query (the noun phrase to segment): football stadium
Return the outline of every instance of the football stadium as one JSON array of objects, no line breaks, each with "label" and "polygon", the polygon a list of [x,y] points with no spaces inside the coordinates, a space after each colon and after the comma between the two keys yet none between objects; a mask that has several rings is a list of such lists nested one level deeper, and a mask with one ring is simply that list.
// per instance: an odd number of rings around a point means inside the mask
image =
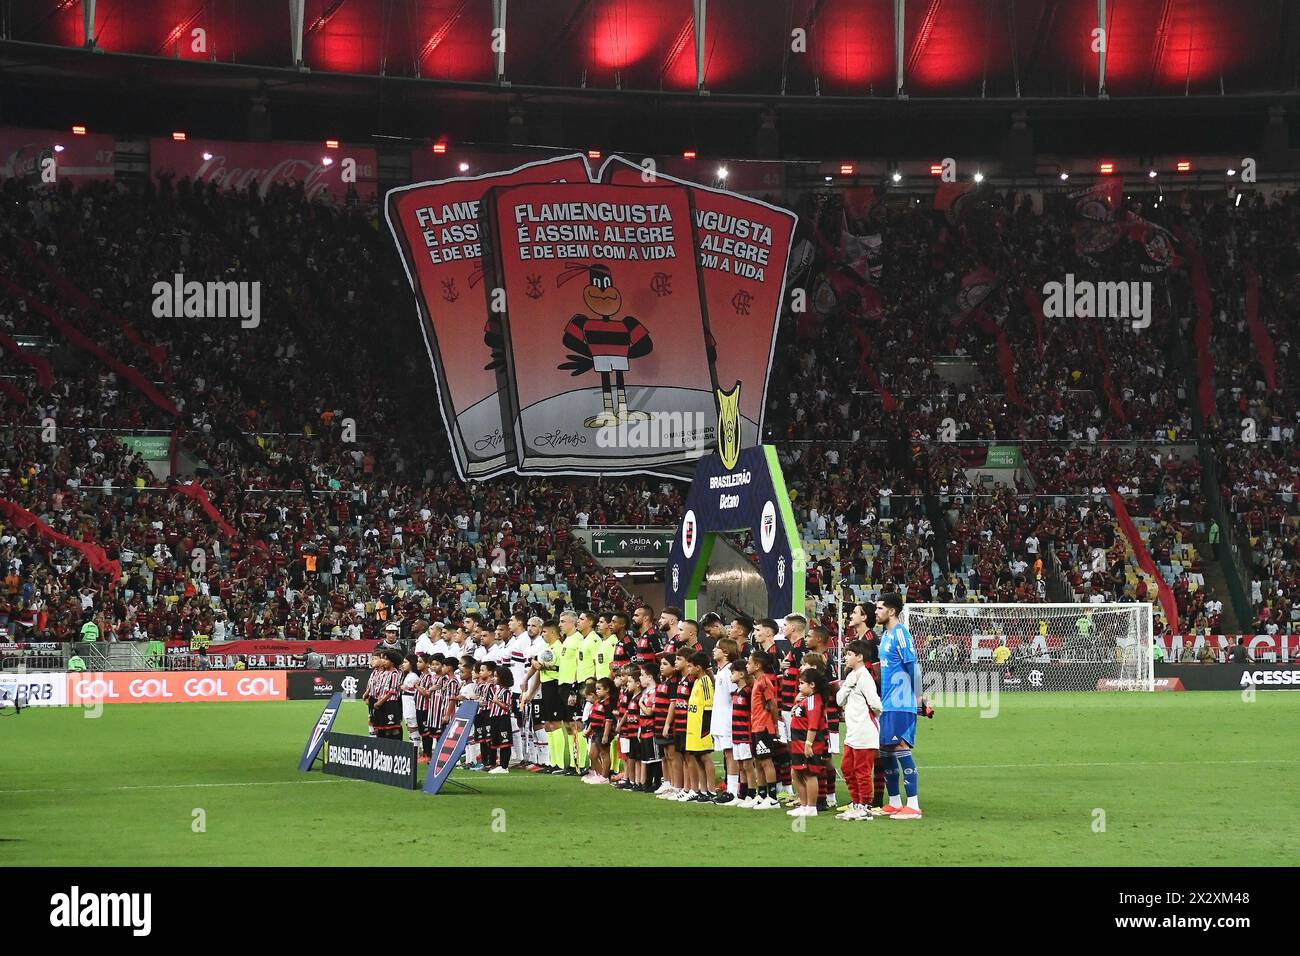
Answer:
[{"label": "football stadium", "polygon": [[[214,868],[405,866],[1186,868],[1286,866],[1295,860],[1300,739],[1300,375],[1300,150],[1289,133],[1300,81],[1300,8],[1286,0],[0,0],[0,866]],[[1172,918],[1249,922],[1247,893],[1224,877],[1217,897]],[[104,926],[73,892],[52,926]],[[1100,918],[1126,916],[1108,891]]]}]

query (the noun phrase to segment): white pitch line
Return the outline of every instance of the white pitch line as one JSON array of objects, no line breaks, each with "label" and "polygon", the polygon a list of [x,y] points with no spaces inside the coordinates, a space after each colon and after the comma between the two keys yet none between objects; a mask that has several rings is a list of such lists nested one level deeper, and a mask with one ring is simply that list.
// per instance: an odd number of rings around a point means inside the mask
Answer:
[{"label": "white pitch line", "polygon": [[1238,760],[1153,761],[1066,762],[1044,763],[988,764],[956,765],[931,765],[918,763],[918,770],[950,770],[1019,769],[1045,768],[1143,766],[1189,766],[1222,765],[1285,764],[1300,764],[1300,760],[1292,759],[1248,759]]},{"label": "white pitch line", "polygon": [[[206,788],[247,787],[311,784],[330,784],[342,782],[343,778],[337,779],[313,779],[261,782],[198,783],[163,785],[135,785],[107,788],[80,787],[74,788],[79,792],[104,792]],[[71,788],[0,789],[0,795],[68,792]]]}]

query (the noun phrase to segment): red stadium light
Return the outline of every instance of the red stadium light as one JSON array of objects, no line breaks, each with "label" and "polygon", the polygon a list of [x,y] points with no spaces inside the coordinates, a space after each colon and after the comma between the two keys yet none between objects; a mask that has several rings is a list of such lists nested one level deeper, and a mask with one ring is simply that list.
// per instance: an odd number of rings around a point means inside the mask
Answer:
[{"label": "red stadium light", "polygon": [[447,143],[444,141],[434,142],[432,149],[433,153],[438,154],[445,154],[448,149]]},{"label": "red stadium light", "polygon": [[1176,164],[1176,170],[1181,173],[1190,172],[1192,167],[1190,161],[1178,161]]},{"label": "red stadium light", "polygon": [[594,149],[589,149],[587,152],[588,159],[597,160],[601,159],[601,151]]},{"label": "red stadium light", "polygon": [[185,132],[181,131],[174,131],[172,134],[173,141],[180,142],[186,141],[187,136]]},{"label": "red stadium light", "polygon": [[1099,163],[1099,172],[1103,175],[1110,175],[1114,173],[1114,163],[1109,161]]},{"label": "red stadium light", "polygon": [[72,133],[75,135],[86,135],[86,127],[83,125],[74,125],[72,128]]},{"label": "red stadium light", "polygon": [[930,164],[929,171],[932,176],[937,176],[942,174],[943,170],[942,164],[936,164]]},{"label": "red stadium light", "polygon": [[852,176],[854,173],[854,164],[844,163],[839,166],[840,175],[847,176]]},{"label": "red stadium light", "polygon": [[338,149],[340,146],[340,141],[336,139],[326,139],[325,144],[326,148],[331,149]]},{"label": "red stadium light", "polygon": [[696,159],[697,154],[695,150],[687,150],[682,153],[683,159],[692,160]]}]

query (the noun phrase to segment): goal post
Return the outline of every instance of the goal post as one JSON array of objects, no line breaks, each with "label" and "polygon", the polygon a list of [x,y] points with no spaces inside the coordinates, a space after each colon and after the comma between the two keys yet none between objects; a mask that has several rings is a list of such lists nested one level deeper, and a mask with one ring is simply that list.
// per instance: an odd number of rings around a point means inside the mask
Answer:
[{"label": "goal post", "polygon": [[1154,638],[1152,605],[1145,603],[1043,604],[921,603],[905,604],[901,620],[911,633],[922,671],[976,669],[1000,672],[1002,689],[1047,690],[1154,690],[1153,654]]}]

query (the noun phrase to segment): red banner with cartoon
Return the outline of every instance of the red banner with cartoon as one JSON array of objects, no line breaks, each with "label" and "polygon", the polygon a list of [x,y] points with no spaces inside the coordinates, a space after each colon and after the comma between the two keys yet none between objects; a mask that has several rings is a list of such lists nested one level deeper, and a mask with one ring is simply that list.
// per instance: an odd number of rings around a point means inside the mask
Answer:
[{"label": "red banner with cartoon", "polygon": [[0,179],[21,179],[32,184],[45,183],[52,186],[64,180],[76,184],[97,181],[111,181],[115,178],[114,157],[116,142],[113,136],[101,134],[75,135],[68,131],[37,130],[18,128],[0,128]]},{"label": "red banner with cartoon", "polygon": [[506,360],[510,384],[510,409],[522,473],[622,474],[663,469],[697,460],[717,442],[717,416],[708,350],[706,309],[692,234],[693,212],[688,190],[679,186],[618,186],[606,184],[550,184],[493,190],[483,202],[491,240],[483,258],[494,287],[504,290]]},{"label": "red banner with cartoon", "polygon": [[713,361],[715,385],[728,392],[739,384],[740,447],[747,447],[760,443],[768,382],[775,346],[789,252],[797,217],[790,211],[756,200],[663,174],[645,175],[642,167],[617,155],[609,159],[601,170],[600,181],[620,185],[679,185],[688,188],[694,210],[696,248],[707,306],[709,330],[716,354]]},{"label": "red banner with cartoon", "polygon": [[560,181],[589,181],[587,163],[579,153],[532,163],[504,172],[415,184],[388,191],[385,214],[416,298],[427,348],[437,383],[443,420],[450,436],[456,465],[461,478],[486,478],[512,468],[517,462],[512,433],[505,419],[501,396],[505,389],[500,320],[485,307],[480,241],[480,202],[489,187]]},{"label": "red banner with cartoon", "polygon": [[264,197],[273,186],[288,184],[302,185],[307,199],[314,200],[327,193],[335,202],[343,202],[351,189],[358,199],[372,203],[378,196],[376,149],[346,146],[331,150],[320,144],[292,143],[253,143],[190,139],[178,142],[168,138],[152,138],[150,142],[150,174],[155,178],[187,179],[225,189],[243,190],[253,188]]}]

